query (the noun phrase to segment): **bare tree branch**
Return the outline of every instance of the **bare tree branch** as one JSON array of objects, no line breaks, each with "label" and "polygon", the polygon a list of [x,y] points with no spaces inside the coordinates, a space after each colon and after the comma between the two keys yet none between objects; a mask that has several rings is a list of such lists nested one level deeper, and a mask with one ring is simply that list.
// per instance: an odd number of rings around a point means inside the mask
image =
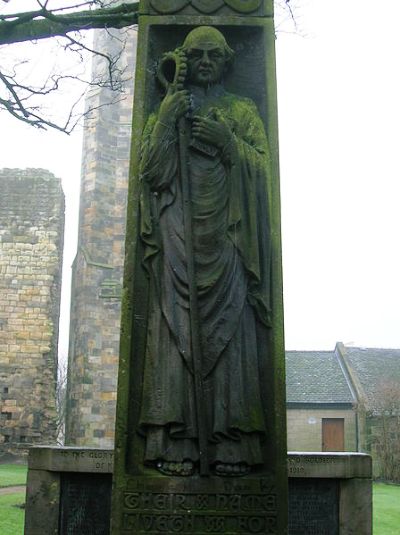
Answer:
[{"label": "bare tree branch", "polygon": [[[118,34],[125,27],[127,32],[138,21],[139,1],[120,3],[115,0],[71,0],[56,4],[63,6],[50,8],[51,0],[36,0],[37,9],[29,11],[6,13],[11,10],[11,0],[0,0],[8,8],[3,8],[4,13],[0,13],[0,54],[7,49],[7,53],[0,57],[0,110],[5,110],[19,120],[41,129],[51,128],[70,133],[83,115],[94,111],[94,109],[87,110],[79,115],[78,106],[83,99],[87,89],[94,86],[111,89],[109,103],[122,98],[112,93],[124,91],[125,73],[120,60],[125,44]],[[50,37],[60,41],[60,46],[63,51],[73,54],[76,69],[71,75],[63,73],[63,67],[49,75],[43,75],[43,81],[31,82],[32,66],[29,73],[29,63],[18,61],[10,62],[9,45],[14,44],[16,49],[23,43],[30,41],[40,47]],[[65,121],[54,117],[58,107],[52,103],[51,95],[62,92],[66,88],[66,84],[73,81],[79,82],[83,88],[75,101],[69,104],[62,102],[60,107],[65,107],[67,114]],[[275,4],[279,28],[278,31],[286,31],[286,27],[296,23],[292,6],[299,0],[275,0]],[[90,29],[102,29],[109,33],[115,45],[101,49],[95,48],[84,39]],[[102,61],[102,70],[97,69],[92,79],[88,78],[88,61],[91,56],[98,56]],[[44,106],[50,104],[47,113]],[[42,65],[37,71],[42,72]],[[82,72],[78,71],[81,66]]]},{"label": "bare tree branch", "polygon": [[0,15],[0,45],[48,38],[56,36],[66,36],[68,33],[91,29],[108,28],[118,29],[136,24],[138,16],[139,2],[122,4],[117,7],[93,9],[64,14],[55,14],[57,10],[49,11],[45,6],[36,11]]}]

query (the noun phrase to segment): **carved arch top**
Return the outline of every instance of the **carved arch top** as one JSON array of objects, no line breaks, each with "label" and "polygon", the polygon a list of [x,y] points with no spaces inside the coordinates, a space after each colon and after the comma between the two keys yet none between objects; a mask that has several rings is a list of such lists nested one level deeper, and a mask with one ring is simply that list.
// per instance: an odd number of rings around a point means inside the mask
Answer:
[{"label": "carved arch top", "polygon": [[158,12],[164,14],[169,14],[178,12],[186,7],[191,6],[201,13],[211,14],[225,5],[229,7],[236,12],[245,14],[253,12],[260,7],[262,0],[151,0],[152,7]]}]

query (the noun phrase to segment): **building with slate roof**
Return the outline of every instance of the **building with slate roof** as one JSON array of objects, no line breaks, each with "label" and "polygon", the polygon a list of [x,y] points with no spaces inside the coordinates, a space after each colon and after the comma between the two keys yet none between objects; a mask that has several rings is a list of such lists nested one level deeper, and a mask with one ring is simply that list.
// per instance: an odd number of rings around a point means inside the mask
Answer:
[{"label": "building with slate roof", "polygon": [[286,351],[287,393],[287,420],[288,450],[307,451],[357,451],[359,447],[358,440],[358,429],[357,396],[350,377],[343,363],[340,353],[336,347],[334,351]]},{"label": "building with slate roof", "polygon": [[[379,461],[382,445],[379,439],[382,432],[382,415],[387,413],[388,402],[397,403],[394,416],[398,420],[400,416],[400,349],[384,349],[353,347],[347,347],[339,342],[333,351],[286,351],[287,390],[287,420],[288,450],[307,451],[358,451],[372,453],[375,477],[382,475],[382,468]],[[396,400],[387,398],[392,395],[397,396]]]}]

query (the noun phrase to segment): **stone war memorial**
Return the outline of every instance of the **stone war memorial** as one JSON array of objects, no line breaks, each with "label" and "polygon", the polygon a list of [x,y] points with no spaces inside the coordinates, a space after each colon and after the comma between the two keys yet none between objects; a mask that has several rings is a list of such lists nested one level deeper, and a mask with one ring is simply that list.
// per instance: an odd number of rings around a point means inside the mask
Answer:
[{"label": "stone war memorial", "polygon": [[77,447],[35,447],[30,450],[24,535],[135,535],[180,534],[371,535],[371,458],[363,453],[286,452],[286,424],[277,121],[273,11],[273,0],[142,0],[140,8],[128,208],[116,422],[115,450]]},{"label": "stone war memorial", "polygon": [[287,517],[287,487],[281,282],[281,269],[274,35],[272,2],[257,0],[154,0],[142,2],[139,26],[130,188],[128,210],[125,277],[122,318],[111,533],[286,533]]}]

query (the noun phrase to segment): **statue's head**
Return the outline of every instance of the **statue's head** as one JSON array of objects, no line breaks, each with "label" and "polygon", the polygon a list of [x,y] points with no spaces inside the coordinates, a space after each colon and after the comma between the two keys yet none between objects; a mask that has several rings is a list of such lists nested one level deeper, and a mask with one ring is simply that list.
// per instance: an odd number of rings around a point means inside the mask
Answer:
[{"label": "statue's head", "polygon": [[205,86],[209,86],[220,82],[229,65],[233,62],[234,51],[229,47],[222,33],[213,27],[205,26],[194,28],[187,36],[183,44],[182,48],[186,53],[188,60],[188,80],[195,85]]}]

